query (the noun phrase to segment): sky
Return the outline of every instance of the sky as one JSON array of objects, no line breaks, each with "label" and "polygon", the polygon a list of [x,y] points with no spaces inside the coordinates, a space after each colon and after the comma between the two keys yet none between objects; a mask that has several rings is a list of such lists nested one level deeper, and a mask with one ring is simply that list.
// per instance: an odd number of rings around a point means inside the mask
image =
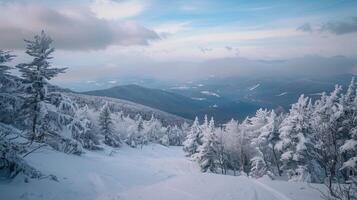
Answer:
[{"label": "sky", "polygon": [[52,65],[68,67],[68,72],[55,79],[56,84],[76,87],[75,84],[96,84],[104,80],[111,84],[116,84],[117,80],[129,77],[141,77],[168,80],[187,80],[198,79],[213,75],[229,76],[236,75],[255,75],[269,72],[276,73],[280,71],[305,72],[312,67],[314,73],[354,73],[357,66],[357,0],[297,0],[293,1],[243,0],[170,0],[76,0],[49,1],[41,0],[0,0],[0,48],[13,51],[18,56],[12,63],[28,62],[30,58],[24,55],[24,39],[30,39],[43,30],[53,38],[53,45],[56,49]]}]

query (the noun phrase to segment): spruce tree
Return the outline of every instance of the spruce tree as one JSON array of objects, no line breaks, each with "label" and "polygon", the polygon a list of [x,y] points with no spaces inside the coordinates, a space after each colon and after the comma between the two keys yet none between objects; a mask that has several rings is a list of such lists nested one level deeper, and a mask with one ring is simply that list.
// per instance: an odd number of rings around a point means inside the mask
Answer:
[{"label": "spruce tree", "polygon": [[185,140],[183,144],[184,146],[183,148],[186,153],[186,155],[190,157],[197,153],[198,152],[197,150],[200,145],[202,145],[202,136],[201,131],[202,131],[199,124],[198,118],[196,117],[193,123],[190,128]]},{"label": "spruce tree", "polygon": [[46,130],[40,130],[39,126],[44,113],[45,108],[44,104],[47,99],[48,93],[47,87],[49,83],[47,82],[51,79],[55,77],[60,73],[64,73],[67,68],[57,68],[52,66],[49,60],[52,59],[51,55],[54,51],[54,47],[51,47],[52,39],[48,36],[47,36],[43,30],[40,35],[36,35],[33,40],[25,40],[26,44],[26,52],[29,56],[34,57],[32,61],[28,63],[23,63],[16,66],[22,74],[22,76],[24,79],[24,85],[26,89],[25,103],[24,106],[25,114],[30,118],[32,118],[30,123],[31,127],[30,140],[42,140]]},{"label": "spruce tree", "polygon": [[201,168],[202,173],[203,172],[207,172],[209,170],[212,172],[216,172],[217,166],[218,154],[219,148],[219,144],[218,139],[215,133],[215,131],[214,122],[213,117],[208,124],[206,129],[203,132],[203,144],[198,148],[197,159]]},{"label": "spruce tree", "polygon": [[110,108],[109,108],[108,104],[105,104],[102,109],[99,116],[99,123],[101,131],[105,138],[103,142],[109,146],[115,147],[119,147],[120,145],[120,141],[115,137],[112,125],[113,125]]},{"label": "spruce tree", "polygon": [[281,151],[281,160],[283,163],[283,167],[287,170],[290,180],[303,181],[311,181],[311,172],[307,166],[308,160],[307,154],[310,152],[311,148],[310,141],[308,137],[311,137],[310,123],[311,115],[311,104],[308,97],[304,97],[304,95],[301,95],[297,103],[293,104],[290,110],[289,114],[283,121],[280,127],[279,132],[280,132],[279,136],[281,140],[277,145],[277,149]]},{"label": "spruce tree", "polygon": [[8,71],[12,68],[9,66],[4,64],[11,61],[15,56],[11,54],[10,53],[9,51],[5,51],[0,49],[0,74],[1,78],[4,74],[8,74],[9,73]]},{"label": "spruce tree", "polygon": [[18,101],[17,97],[18,89],[20,82],[15,79],[10,75],[9,74],[9,70],[12,68],[6,64],[11,61],[15,56],[11,54],[7,51],[0,50],[0,105],[0,122],[8,123],[12,123],[13,121],[16,117],[18,109],[19,106],[17,105],[19,101]]}]

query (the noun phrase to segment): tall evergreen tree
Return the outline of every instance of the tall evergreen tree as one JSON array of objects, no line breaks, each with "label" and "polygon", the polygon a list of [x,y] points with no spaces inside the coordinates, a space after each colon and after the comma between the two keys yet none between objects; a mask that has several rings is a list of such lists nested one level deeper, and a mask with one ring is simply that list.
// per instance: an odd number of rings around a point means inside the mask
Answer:
[{"label": "tall evergreen tree", "polygon": [[345,179],[350,179],[350,174],[357,174],[357,105],[356,84],[354,78],[353,78],[348,88],[346,93],[341,98],[341,102],[343,110],[340,128],[339,130],[340,132],[339,136],[343,138],[343,143],[339,150],[342,152],[343,165],[342,170],[344,173]]},{"label": "tall evergreen tree", "polygon": [[215,133],[214,121],[212,117],[209,123],[208,122],[207,128],[203,130],[203,144],[198,148],[197,159],[203,173],[209,170],[212,172],[216,172],[217,166],[218,154],[219,146],[218,139]]},{"label": "tall evergreen tree", "polygon": [[280,162],[280,154],[276,151],[275,147],[279,140],[279,128],[281,121],[281,116],[276,115],[274,111],[270,111],[265,125],[258,130],[260,134],[258,137],[253,139],[253,143],[256,148],[257,153],[252,160],[252,167],[255,168],[251,170],[255,173],[254,177],[255,176],[265,175],[264,169],[274,173],[276,171],[279,176],[281,176]]},{"label": "tall evergreen tree", "polygon": [[281,159],[283,163],[283,167],[287,170],[290,180],[303,181],[311,181],[311,175],[307,163],[308,158],[307,155],[310,152],[311,148],[309,137],[311,137],[310,122],[311,113],[312,107],[309,98],[301,95],[297,103],[293,104],[291,108],[288,116],[283,121],[279,130],[280,133],[279,136],[281,140],[276,147],[282,152]]},{"label": "tall evergreen tree", "polygon": [[9,66],[4,64],[11,61],[15,56],[11,54],[10,53],[9,51],[5,51],[0,49],[0,74],[1,78],[4,74],[8,74],[9,73],[8,71],[12,68]]},{"label": "tall evergreen tree", "polygon": [[15,56],[9,53],[11,52],[8,51],[0,50],[0,105],[0,122],[9,123],[13,122],[16,117],[18,109],[19,106],[17,105],[19,102],[17,98],[18,88],[20,82],[10,75],[9,74],[9,70],[12,68],[6,64],[11,61]]},{"label": "tall evergreen tree", "polygon": [[199,124],[198,118],[196,117],[193,123],[190,128],[185,140],[183,144],[184,146],[183,148],[186,153],[186,155],[191,157],[192,156],[198,152],[197,150],[200,145],[202,145],[202,131]]},{"label": "tall evergreen tree", "polygon": [[111,112],[108,104],[105,104],[103,107],[99,116],[99,123],[102,133],[104,136],[105,137],[104,142],[106,144],[109,146],[115,147],[119,147],[120,146],[120,142],[119,138],[114,135],[113,126],[112,128],[113,123],[111,117]]},{"label": "tall evergreen tree", "polygon": [[341,86],[336,86],[334,91],[333,91],[328,95],[324,93],[319,100],[315,103],[315,107],[312,120],[314,134],[315,136],[315,151],[317,152],[317,156],[315,156],[318,160],[320,165],[323,169],[324,173],[324,178],[326,178],[325,184],[327,185],[330,191],[331,195],[337,196],[333,190],[334,186],[334,181],[341,178],[340,168],[342,167],[343,160],[341,152],[341,147],[348,134],[342,135],[339,133],[344,129],[341,126],[341,120],[343,117],[343,107],[341,103],[341,98],[340,98],[342,90]]},{"label": "tall evergreen tree", "polygon": [[225,124],[224,123],[224,128],[221,137],[222,144],[225,151],[227,160],[226,161],[227,168],[233,170],[234,174],[235,175],[236,175],[236,171],[238,171],[241,166],[240,160],[241,144],[241,136],[242,132],[239,128],[239,124],[236,120],[232,119],[232,120]]},{"label": "tall evergreen tree", "polygon": [[31,141],[36,140],[42,140],[45,131],[38,128],[41,121],[41,117],[43,117],[43,112],[45,112],[44,104],[47,99],[47,91],[48,81],[56,76],[60,73],[64,72],[66,68],[56,68],[51,66],[50,59],[52,59],[51,55],[54,51],[54,47],[51,47],[52,39],[48,36],[47,36],[43,30],[40,35],[36,35],[33,40],[25,40],[26,44],[26,52],[29,56],[34,57],[32,61],[28,63],[23,63],[16,66],[22,74],[22,76],[25,80],[24,81],[26,89],[27,94],[25,97],[24,111],[25,109],[27,116],[32,118],[31,122],[31,132],[30,137]]}]

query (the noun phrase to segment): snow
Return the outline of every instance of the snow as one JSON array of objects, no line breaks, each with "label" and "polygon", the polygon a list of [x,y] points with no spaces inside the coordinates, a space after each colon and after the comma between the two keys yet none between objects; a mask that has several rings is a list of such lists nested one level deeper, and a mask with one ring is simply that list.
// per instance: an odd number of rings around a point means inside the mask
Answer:
[{"label": "snow", "polygon": [[139,199],[170,199],[174,200],[185,199],[216,199],[223,200],[228,199],[263,200],[320,200],[320,194],[315,188],[323,189],[321,185],[313,185],[305,183],[297,183],[282,181],[273,181],[268,178],[255,179],[244,176],[231,176],[207,173],[201,173],[198,164],[185,158],[181,147],[166,147],[159,145],[149,145],[139,149],[135,149],[125,146],[119,149],[113,150],[108,148],[101,152],[87,152],[82,156],[68,155],[48,149],[43,149],[25,158],[30,164],[47,174],[55,174],[58,178],[59,182],[44,179],[38,180],[32,179],[26,184],[21,176],[10,182],[0,182],[0,189],[1,199],[25,199],[29,200],[46,199],[60,200],[65,199],[87,200],[96,199],[100,200]]},{"label": "snow", "polygon": [[87,105],[91,108],[94,108],[96,110],[100,109],[104,104],[108,103],[112,106],[115,111],[121,111],[125,115],[135,116],[135,115],[139,114],[143,116],[150,116],[154,115],[155,117],[159,119],[166,124],[180,124],[188,120],[181,117],[156,109],[129,101],[107,97],[92,96],[88,95],[71,93],[63,93],[68,97],[79,104],[83,105]]},{"label": "snow", "polygon": [[288,94],[288,92],[283,92],[277,95],[275,96],[286,96],[284,95]]},{"label": "snow", "polygon": [[172,87],[169,89],[174,90],[187,90],[191,88],[187,86],[175,86],[177,87]]},{"label": "snow", "polygon": [[251,91],[255,90],[257,88],[261,85],[259,83],[255,85],[248,89]]},{"label": "snow", "polygon": [[107,82],[111,84],[116,84],[118,82],[115,80],[111,80]]},{"label": "snow", "polygon": [[357,147],[357,140],[349,139],[351,140],[347,140],[344,145],[342,145],[340,149],[341,149],[342,152],[349,151],[347,150],[352,150]]},{"label": "snow", "polygon": [[207,99],[206,98],[192,97],[191,99],[199,101],[203,101]]},{"label": "snow", "polygon": [[220,97],[220,95],[214,92],[206,91],[202,91],[199,93],[210,96]]},{"label": "snow", "polygon": [[345,162],[344,163],[342,168],[349,168],[353,169],[357,167],[357,157],[354,157]]},{"label": "snow", "polygon": [[316,96],[322,96],[323,94],[323,92],[319,92],[321,93],[313,93],[309,95]]}]

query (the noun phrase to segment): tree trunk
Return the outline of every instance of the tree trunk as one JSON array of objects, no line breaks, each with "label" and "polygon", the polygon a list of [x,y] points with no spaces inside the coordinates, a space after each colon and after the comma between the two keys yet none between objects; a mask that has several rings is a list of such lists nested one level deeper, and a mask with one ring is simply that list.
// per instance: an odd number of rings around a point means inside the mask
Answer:
[{"label": "tree trunk", "polygon": [[276,151],[275,153],[275,148],[273,145],[272,151],[273,149],[273,154],[276,166],[277,166],[279,176],[281,176],[281,172],[280,168],[279,161],[277,158]]},{"label": "tree trunk", "polygon": [[34,110],[34,114],[32,124],[32,134],[30,140],[31,138],[31,143],[35,140],[36,136],[36,131],[37,121],[38,115],[37,111],[38,103],[35,103]]}]

